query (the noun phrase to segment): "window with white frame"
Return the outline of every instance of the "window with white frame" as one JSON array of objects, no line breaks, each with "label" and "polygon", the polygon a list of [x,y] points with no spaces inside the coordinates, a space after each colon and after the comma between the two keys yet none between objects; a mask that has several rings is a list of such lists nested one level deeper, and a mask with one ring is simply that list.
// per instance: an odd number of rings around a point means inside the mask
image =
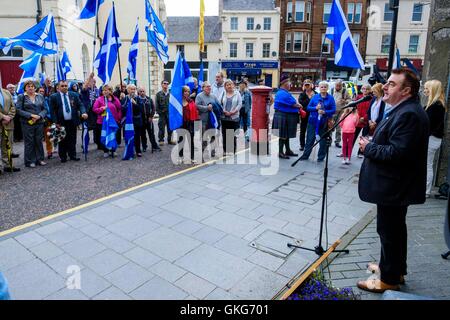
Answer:
[{"label": "window with white frame", "polygon": [[294,32],[294,52],[302,52],[303,37],[303,33],[301,32]]},{"label": "window with white frame", "polygon": [[287,34],[286,32],[285,39],[285,52],[291,52],[292,50],[292,36],[290,32],[288,32]]},{"label": "window with white frame", "polygon": [[353,33],[352,37],[357,49],[359,50],[360,38],[360,34],[358,33]]},{"label": "window with white frame", "polygon": [[311,18],[312,6],[311,2],[307,2],[306,5],[306,22],[311,22]]},{"label": "window with white frame", "polygon": [[309,33],[305,32],[304,35],[304,42],[303,40],[304,46],[304,53],[309,53],[309,49],[310,35]]},{"label": "window with white frame", "polygon": [[331,40],[325,37],[325,34],[322,34],[322,53],[331,53]]},{"label": "window with white frame", "polygon": [[247,30],[254,30],[254,18],[252,17],[248,17],[247,20]]},{"label": "window with white frame", "polygon": [[389,22],[393,21],[393,10],[390,9],[389,4],[390,3],[385,3],[384,12],[384,20],[385,22]]},{"label": "window with white frame", "polygon": [[381,53],[389,53],[390,45],[391,36],[389,35],[384,35],[382,36],[381,47]]},{"label": "window with white frame", "polygon": [[238,29],[238,17],[231,17],[230,22],[230,29],[233,31],[237,31]]},{"label": "window with white frame", "polygon": [[305,14],[305,1],[296,1],[295,4],[295,22],[304,22]]},{"label": "window with white frame", "polygon": [[355,4],[355,8],[354,23],[357,24],[361,24],[362,18],[362,3],[357,3]]},{"label": "window with white frame", "polygon": [[419,35],[410,35],[409,43],[409,47],[408,52],[411,53],[416,53],[418,52],[419,40]]},{"label": "window with white frame", "polygon": [[270,56],[270,43],[263,43],[263,54],[262,52],[263,58],[269,58]]},{"label": "window with white frame", "polygon": [[287,22],[292,22],[293,18],[293,5],[291,1],[290,1],[288,2],[287,3]]},{"label": "window with white frame", "polygon": [[412,19],[413,22],[421,22],[422,20],[423,4],[419,3],[415,3],[413,6],[413,10]]},{"label": "window with white frame", "polygon": [[265,17],[264,20],[264,30],[271,30],[271,18],[269,17]]},{"label": "window with white frame", "polygon": [[238,48],[237,50],[238,44],[234,42],[231,42],[230,45],[230,50],[229,55],[230,53],[230,58],[237,58],[237,56]]},{"label": "window with white frame", "polygon": [[325,3],[323,9],[323,23],[327,24],[329,19],[332,4],[330,3]]},{"label": "window with white frame", "polygon": [[355,4],[353,3],[348,3],[347,6],[347,22],[349,23],[353,23],[354,19],[354,14]]},{"label": "window with white frame", "polygon": [[246,58],[253,58],[254,56],[253,51],[254,53],[254,44],[252,43],[246,43]]}]

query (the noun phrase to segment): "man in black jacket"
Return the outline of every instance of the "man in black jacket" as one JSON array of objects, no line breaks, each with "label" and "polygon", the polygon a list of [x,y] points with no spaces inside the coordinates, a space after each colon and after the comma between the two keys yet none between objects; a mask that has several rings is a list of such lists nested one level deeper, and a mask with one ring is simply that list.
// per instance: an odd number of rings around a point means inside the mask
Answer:
[{"label": "man in black jacket", "polygon": [[67,155],[72,160],[77,161],[81,160],[76,155],[77,126],[80,124],[80,116],[85,121],[88,117],[85,106],[81,101],[78,95],[72,92],[68,92],[68,81],[60,81],[58,84],[58,92],[51,95],[49,101],[53,119],[55,123],[64,127],[66,132],[66,136],[59,144],[59,155],[62,163],[67,162]]},{"label": "man in black jacket", "polygon": [[158,145],[156,141],[154,130],[153,118],[156,111],[155,106],[152,99],[148,96],[146,94],[145,88],[141,87],[138,91],[137,103],[143,105],[144,115],[145,115],[144,120],[144,126],[142,132],[142,141],[143,151],[145,152],[148,146],[147,137],[147,132],[149,137],[152,148],[152,152],[157,151],[161,151],[161,149]]},{"label": "man in black jacket", "polygon": [[406,216],[408,206],[412,204],[420,204],[425,203],[426,172],[428,140],[429,134],[429,121],[418,100],[418,95],[420,84],[415,74],[410,69],[403,68],[393,70],[388,82],[383,86],[384,94],[383,100],[391,106],[385,113],[385,118],[378,125],[371,142],[364,137],[360,137],[359,146],[365,157],[361,168],[359,182],[359,197],[364,201],[377,204],[377,231],[380,237],[381,245],[381,255],[379,265],[369,264],[369,270],[380,274],[380,279],[371,279],[358,282],[358,288],[373,292],[383,292],[387,290],[399,290],[399,284],[404,283],[404,277],[407,273],[407,237]]}]

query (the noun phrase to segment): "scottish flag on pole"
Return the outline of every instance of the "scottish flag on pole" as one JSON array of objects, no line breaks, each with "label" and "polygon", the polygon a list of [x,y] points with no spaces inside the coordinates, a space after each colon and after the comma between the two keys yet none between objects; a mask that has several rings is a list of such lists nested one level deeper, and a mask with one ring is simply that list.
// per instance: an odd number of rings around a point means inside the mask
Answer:
[{"label": "scottish flag on pole", "polygon": [[102,45],[99,51],[95,60],[94,65],[98,71],[98,77],[106,84],[110,82],[112,75],[117,59],[118,54],[118,50],[121,45],[119,34],[117,30],[115,16],[115,9],[113,5],[107,23],[103,39]]},{"label": "scottish flag on pole", "polygon": [[87,0],[85,5],[81,12],[80,13],[79,19],[89,19],[96,16],[99,8],[100,6],[104,1],[105,0]]},{"label": "scottish flag on pole", "polygon": [[72,71],[72,66],[67,54],[68,53],[64,50],[60,60],[61,62],[61,64],[62,70],[65,75],[70,72]]},{"label": "scottish flag on pole", "polygon": [[64,73],[64,69],[62,65],[62,59],[58,58],[56,62],[56,81],[59,82],[64,80],[65,82],[66,78],[66,74]]},{"label": "scottish flag on pole", "polygon": [[128,98],[127,105],[126,119],[125,121],[124,132],[125,148],[122,160],[130,160],[134,158],[134,132],[132,104],[131,99]]},{"label": "scottish flag on pole", "polygon": [[395,69],[401,68],[401,62],[400,53],[398,48],[396,48],[394,59],[393,66],[394,70]]},{"label": "scottish flag on pole", "polygon": [[4,54],[7,54],[14,46],[20,46],[30,51],[39,53],[45,56],[46,55],[56,54],[58,51],[58,43],[53,15],[51,13],[45,17],[37,24],[20,35],[13,38],[0,38],[0,49],[3,49]]},{"label": "scottish flag on pole", "polygon": [[183,67],[184,78],[185,78],[184,84],[189,87],[191,92],[192,92],[195,86],[193,77],[191,71],[187,62],[185,58],[182,55]]},{"label": "scottish flag on pole", "polygon": [[154,11],[149,1],[150,0],[146,0],[146,16],[147,22],[146,29],[148,42],[155,48],[157,54],[161,61],[165,64],[167,63],[169,59],[168,50],[169,48],[167,40],[167,36],[163,26],[158,17]]},{"label": "scottish flag on pole", "polygon": [[344,66],[359,69],[364,69],[364,62],[354,42],[344,13],[340,4],[339,0],[333,0],[333,2],[326,31],[326,37],[333,41],[335,53],[335,64],[339,66]]},{"label": "scottish flag on pole", "polygon": [[34,80],[34,77],[42,56],[42,54],[36,52],[31,55],[24,61],[20,64],[20,68],[25,71],[24,72],[22,76],[18,85],[17,93],[20,94],[24,93],[24,89],[23,87],[24,83],[28,80]]},{"label": "scottish flag on pole", "polygon": [[101,134],[101,143],[104,144],[107,149],[111,151],[115,151],[117,149],[116,132],[118,130],[118,126],[109,108],[107,108],[106,111],[106,115],[103,119],[102,129]]},{"label": "scottish flag on pole", "polygon": [[127,67],[128,79],[132,80],[136,80],[136,65],[138,53],[139,43],[139,27],[137,22],[134,35],[131,45],[128,58],[128,65]]},{"label": "scottish flag on pole", "polygon": [[202,59],[201,58],[200,67],[200,68],[198,76],[198,94],[202,92],[202,87],[204,80],[204,68]]},{"label": "scottish flag on pole", "polygon": [[169,126],[170,130],[175,130],[181,127],[183,122],[182,99],[182,88],[185,84],[185,77],[183,65],[183,59],[179,50],[177,53],[174,70],[172,81],[172,85],[170,94],[169,105]]}]

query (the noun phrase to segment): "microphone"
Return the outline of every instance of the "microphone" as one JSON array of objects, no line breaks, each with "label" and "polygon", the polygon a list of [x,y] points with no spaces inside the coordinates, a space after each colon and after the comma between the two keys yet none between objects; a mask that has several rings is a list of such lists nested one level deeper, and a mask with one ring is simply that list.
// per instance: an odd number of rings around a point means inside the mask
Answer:
[{"label": "microphone", "polygon": [[349,108],[352,108],[363,102],[365,102],[373,99],[373,97],[369,95],[367,95],[355,101],[353,101],[348,104],[341,109],[341,110]]}]

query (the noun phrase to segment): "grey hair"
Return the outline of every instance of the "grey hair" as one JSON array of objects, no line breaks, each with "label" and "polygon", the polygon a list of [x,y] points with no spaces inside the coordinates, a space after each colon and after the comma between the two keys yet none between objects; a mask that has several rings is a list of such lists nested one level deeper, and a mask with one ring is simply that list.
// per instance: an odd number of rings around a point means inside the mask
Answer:
[{"label": "grey hair", "polygon": [[202,88],[207,87],[205,86],[210,86],[211,85],[208,81],[204,81],[202,84]]},{"label": "grey hair", "polygon": [[138,88],[133,84],[128,84],[126,87],[127,90],[131,88]]},{"label": "grey hair", "polygon": [[335,82],[335,84],[342,84],[343,82],[343,80],[341,79],[337,79]]},{"label": "grey hair", "polygon": [[323,85],[325,85],[328,89],[329,87],[329,83],[326,81],[322,81],[320,82],[319,83],[319,87]]}]

